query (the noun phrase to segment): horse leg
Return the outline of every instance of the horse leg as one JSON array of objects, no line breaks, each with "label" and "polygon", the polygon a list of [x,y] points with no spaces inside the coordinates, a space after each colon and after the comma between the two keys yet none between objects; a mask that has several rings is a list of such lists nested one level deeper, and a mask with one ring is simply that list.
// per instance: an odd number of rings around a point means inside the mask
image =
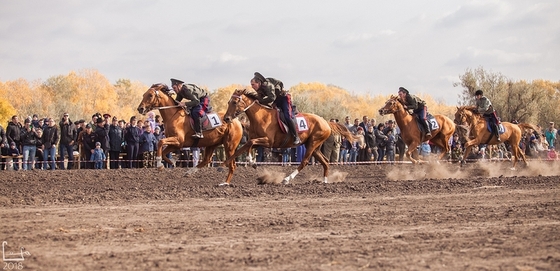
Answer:
[{"label": "horse leg", "polygon": [[224,162],[225,166],[226,165],[232,162],[230,161],[235,159],[236,158],[246,151],[251,149],[253,145],[258,145],[269,146],[269,142],[268,138],[264,137],[262,138],[257,138],[249,140],[249,141],[236,151],[235,152],[232,156],[227,158]]},{"label": "horse leg", "polygon": [[[230,185],[230,182],[232,178],[234,172],[236,168],[236,165],[235,160],[230,160],[232,161],[225,165],[229,168],[228,175],[227,174],[226,181],[223,183],[219,185],[221,186],[226,185]],[[230,157],[235,153],[236,149],[236,145],[228,143],[227,142],[224,146],[226,155],[226,159]]]},{"label": "horse leg", "polygon": [[[172,145],[167,145],[167,147],[163,150],[162,155],[163,160],[171,165],[176,166],[176,160],[172,158],[168,158],[167,155],[167,154],[175,151],[179,149],[179,147]],[[157,163],[157,159],[156,157],[156,161]],[[161,161],[160,162],[161,164]]]},{"label": "horse leg", "polygon": [[413,158],[412,155],[413,152],[416,151],[419,144],[418,142],[412,142],[409,146],[409,147],[406,153],[407,158],[413,163],[411,164],[415,164],[419,163],[419,161]]},{"label": "horse leg", "polygon": [[[318,147],[317,145],[315,146],[309,146],[312,144],[306,144],[306,151],[304,155],[300,164],[297,169],[283,179],[283,184],[287,184],[296,177],[299,172],[307,165],[310,158],[313,153]],[[309,141],[307,142],[311,142],[313,141]]]},{"label": "horse leg", "polygon": [[200,161],[196,167],[189,168],[185,173],[183,176],[184,177],[191,175],[195,173],[201,168],[206,167],[210,162],[213,152],[216,147],[217,146],[206,146],[203,152],[203,157],[202,161]]},{"label": "horse leg", "polygon": [[[180,148],[181,144],[178,138],[176,137],[168,137],[170,138],[165,138],[158,141],[158,147],[156,155],[156,167],[160,170],[164,169],[163,168],[162,160],[163,146],[167,144],[168,148],[171,146],[176,148]],[[169,163],[174,165],[174,162],[170,160],[166,157],[164,155],[163,160]],[[168,152],[164,153],[167,154]]]},{"label": "horse leg", "polygon": [[313,152],[313,157],[314,157],[320,162],[323,167],[324,171],[324,176],[323,183],[327,183],[328,182],[327,178],[328,176],[329,166],[328,161],[327,161],[322,153],[323,152],[320,152],[318,148]]}]

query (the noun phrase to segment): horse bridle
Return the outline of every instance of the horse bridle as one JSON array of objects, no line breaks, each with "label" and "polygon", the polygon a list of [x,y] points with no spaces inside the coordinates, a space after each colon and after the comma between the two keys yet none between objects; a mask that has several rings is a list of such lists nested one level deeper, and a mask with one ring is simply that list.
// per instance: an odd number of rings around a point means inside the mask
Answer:
[{"label": "horse bridle", "polygon": [[[237,105],[236,107],[236,111],[234,114],[234,118],[235,118],[241,114],[243,112],[245,112],[256,103],[257,100],[255,98],[252,103],[247,106],[241,111],[237,110]],[[245,101],[242,99],[242,95],[239,95],[233,94],[231,97],[229,102],[228,103],[232,101],[233,99],[237,99],[240,101],[238,102],[242,102],[246,105]]]},{"label": "horse bridle", "polygon": [[[171,106],[165,106],[155,107],[151,107],[149,111],[163,109],[173,108],[182,107],[179,105],[173,105]],[[154,90],[155,94],[155,96],[157,104],[160,104],[160,101],[159,90]]]}]

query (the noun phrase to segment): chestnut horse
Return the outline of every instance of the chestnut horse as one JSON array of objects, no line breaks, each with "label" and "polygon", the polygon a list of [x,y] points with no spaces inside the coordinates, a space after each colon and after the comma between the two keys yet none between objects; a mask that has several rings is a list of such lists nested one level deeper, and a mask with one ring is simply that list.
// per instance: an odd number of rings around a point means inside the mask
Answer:
[{"label": "chestnut horse", "polygon": [[[472,146],[482,144],[496,145],[500,143],[493,134],[487,128],[487,120],[480,114],[479,114],[476,106],[459,106],[455,115],[455,123],[458,125],[466,124],[468,133],[472,133],[470,137],[468,135],[464,136],[467,141],[464,146],[465,150],[462,161],[464,164],[466,156],[470,153]],[[513,161],[513,165],[512,169],[514,169],[520,157],[527,166],[527,162],[523,152],[519,146],[520,141],[522,137],[522,130],[529,129],[537,130],[537,128],[531,124],[525,123],[515,124],[508,122],[501,122],[504,128],[504,133],[500,134],[500,139],[504,142],[508,142],[511,147]]]},{"label": "chestnut horse", "polygon": [[423,141],[429,140],[435,145],[440,147],[443,150],[438,159],[442,159],[450,150],[450,147],[448,143],[455,130],[455,125],[451,119],[443,115],[436,114],[434,116],[439,126],[438,129],[431,131],[431,137],[423,138],[423,133],[418,126],[416,118],[405,110],[403,105],[398,96],[392,95],[382,108],[378,111],[382,115],[389,114],[393,114],[397,123],[397,124],[401,131],[401,136],[404,142],[409,147],[405,155],[414,163],[419,163],[411,155]]},{"label": "chestnut horse", "polygon": [[[280,129],[277,110],[260,104],[257,99],[257,93],[252,90],[235,90],[228,103],[228,107],[225,114],[224,119],[227,122],[231,122],[240,114],[245,112],[250,123],[249,132],[250,140],[244,145],[231,157],[226,162],[233,159],[246,151],[250,152],[253,145],[258,145],[270,148],[287,148],[294,147],[292,134],[287,133],[283,133]],[[321,117],[314,114],[310,114],[302,113],[303,118],[297,117],[298,120],[297,127],[302,144],[306,146],[306,151],[298,168],[292,173],[283,179],[283,184],[288,184],[307,165],[311,155],[323,165],[324,173],[323,183],[327,183],[329,164],[319,149],[322,144],[333,132],[344,136],[353,140],[353,136],[344,125],[332,122],[328,122]]]},{"label": "chestnut horse", "polygon": [[[219,126],[211,130],[203,131],[204,138],[200,139],[193,138],[194,131],[189,123],[190,117],[188,117],[186,111],[180,106],[176,102],[168,93],[169,89],[165,84],[153,84],[143,95],[143,99],[138,108],[138,112],[143,115],[152,110],[158,109],[165,125],[165,138],[159,140],[156,157],[157,166],[160,170],[164,168],[160,160],[162,159],[171,164],[175,162],[166,157],[167,154],[183,147],[201,147],[205,147],[202,161],[198,164],[196,169],[189,170],[186,174],[191,174],[199,168],[203,168],[209,164],[215,148],[223,143],[226,157],[230,157],[235,151],[241,140],[243,131],[242,125],[238,120],[228,123],[223,123]],[[229,169],[228,175],[224,184],[229,184],[236,166],[235,161],[230,159],[226,165]],[[165,149],[162,148],[166,145]]]}]

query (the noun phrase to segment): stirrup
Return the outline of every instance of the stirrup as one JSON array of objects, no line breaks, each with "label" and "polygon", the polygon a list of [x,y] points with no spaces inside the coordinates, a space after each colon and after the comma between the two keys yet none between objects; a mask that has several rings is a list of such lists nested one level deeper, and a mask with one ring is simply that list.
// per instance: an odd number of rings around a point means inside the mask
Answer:
[{"label": "stirrup", "polygon": [[192,137],[203,138],[204,138],[202,133],[196,133],[192,135]]},{"label": "stirrup", "polygon": [[294,143],[292,144],[297,145],[301,144],[301,140],[300,140],[299,136],[296,136],[294,140]]}]

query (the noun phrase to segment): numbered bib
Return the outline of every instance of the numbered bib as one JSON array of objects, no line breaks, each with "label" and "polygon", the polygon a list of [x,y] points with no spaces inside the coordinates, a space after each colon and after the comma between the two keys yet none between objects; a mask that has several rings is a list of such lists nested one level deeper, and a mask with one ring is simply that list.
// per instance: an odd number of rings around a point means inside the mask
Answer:
[{"label": "numbered bib", "polygon": [[213,127],[211,128],[215,128],[222,125],[222,123],[220,117],[215,113],[207,113],[207,116],[211,126]]},{"label": "numbered bib", "polygon": [[296,117],[296,122],[297,130],[300,132],[308,131],[309,127],[307,122],[305,118],[301,116],[302,117]]},{"label": "numbered bib", "polygon": [[430,122],[432,130],[436,130],[440,128],[438,123],[436,119],[433,116],[427,120]]}]

